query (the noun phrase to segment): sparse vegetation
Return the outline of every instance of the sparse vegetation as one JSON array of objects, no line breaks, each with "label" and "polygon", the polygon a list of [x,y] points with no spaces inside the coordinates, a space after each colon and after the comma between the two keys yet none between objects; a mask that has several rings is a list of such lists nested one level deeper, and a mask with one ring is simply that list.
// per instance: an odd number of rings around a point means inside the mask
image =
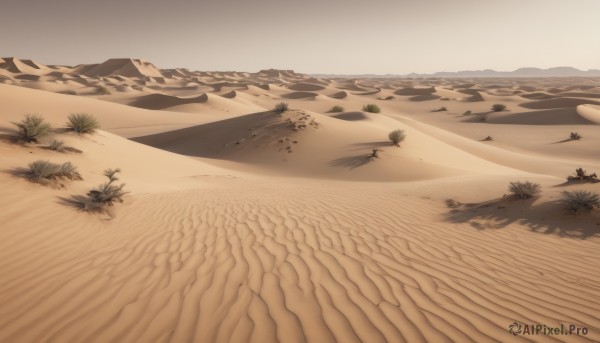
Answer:
[{"label": "sparse vegetation", "polygon": [[599,194],[594,192],[581,190],[576,190],[574,191],[566,191],[562,192],[563,197],[563,201],[565,202],[567,211],[573,214],[584,213],[588,213],[592,211],[596,207],[600,208],[600,198]]},{"label": "sparse vegetation", "polygon": [[508,189],[511,194],[519,199],[527,199],[531,198],[540,193],[542,187],[538,184],[527,181],[525,182],[511,182]]},{"label": "sparse vegetation", "polygon": [[500,112],[506,110],[506,106],[502,104],[494,104],[492,107],[492,111],[496,112]]},{"label": "sparse vegetation", "polygon": [[387,101],[392,100],[396,98],[393,96],[388,96],[382,100],[389,100]]},{"label": "sparse vegetation", "polygon": [[363,111],[371,113],[380,113],[381,110],[380,109],[378,105],[374,104],[368,104],[363,106]]},{"label": "sparse vegetation", "polygon": [[27,142],[31,142],[38,143],[40,139],[46,136],[49,132],[51,128],[50,124],[46,122],[42,116],[37,114],[27,114],[22,121],[13,123],[18,129],[18,134],[19,138],[24,140]]},{"label": "sparse vegetation", "polygon": [[60,152],[64,152],[65,150],[65,146],[64,141],[55,139],[47,145],[50,150],[52,150]]},{"label": "sparse vegetation", "polygon": [[399,147],[401,142],[405,140],[406,136],[404,130],[396,129],[398,130],[391,131],[388,136],[389,139],[394,145]]},{"label": "sparse vegetation", "polygon": [[331,113],[335,113],[344,112],[344,108],[340,106],[333,106],[330,110],[329,112]]},{"label": "sparse vegetation", "polygon": [[77,95],[77,92],[73,90],[68,90],[60,92],[61,94],[72,95]]},{"label": "sparse vegetation", "polygon": [[114,202],[123,202],[122,197],[129,192],[123,190],[126,184],[122,183],[118,185],[113,184],[120,179],[116,175],[122,171],[118,169],[108,169],[104,171],[104,175],[110,180],[87,193],[89,201],[88,203],[84,204],[85,210],[96,211],[104,211],[107,206],[112,206]]},{"label": "sparse vegetation", "polygon": [[379,158],[379,152],[380,150],[376,148],[373,148],[371,153],[369,157],[370,157],[371,161],[372,160],[376,158]]},{"label": "sparse vegetation", "polygon": [[66,162],[62,164],[58,164],[43,160],[39,160],[29,164],[29,178],[35,182],[45,182],[56,181],[63,178],[71,180],[82,180],[81,175],[77,172],[77,168],[69,162]]},{"label": "sparse vegetation", "polygon": [[102,95],[109,95],[111,94],[110,90],[106,87],[101,85],[98,85],[96,88],[96,90],[97,94]]},{"label": "sparse vegetation", "polygon": [[571,132],[570,135],[570,140],[580,140],[582,138],[581,135],[576,132]]},{"label": "sparse vegetation", "polygon": [[441,107],[435,110],[432,111],[435,112],[447,111],[447,108],[445,107]]},{"label": "sparse vegetation", "polygon": [[288,110],[289,108],[288,104],[285,102],[281,102],[275,105],[274,111],[277,112],[282,113]]},{"label": "sparse vegetation", "polygon": [[471,115],[472,113],[473,112],[469,110],[467,111],[466,111],[462,114],[465,115]]},{"label": "sparse vegetation", "polygon": [[86,113],[77,113],[69,115],[67,125],[70,129],[76,132],[81,133],[94,133],[96,129],[100,128],[100,124],[94,116]]},{"label": "sparse vegetation", "polygon": [[581,168],[577,168],[575,171],[575,175],[573,176],[568,176],[567,179],[568,182],[582,181],[595,182],[600,182],[598,178],[596,173],[593,173],[588,175],[586,171]]},{"label": "sparse vegetation", "polygon": [[490,136],[488,136],[481,141],[493,141],[493,138]]}]

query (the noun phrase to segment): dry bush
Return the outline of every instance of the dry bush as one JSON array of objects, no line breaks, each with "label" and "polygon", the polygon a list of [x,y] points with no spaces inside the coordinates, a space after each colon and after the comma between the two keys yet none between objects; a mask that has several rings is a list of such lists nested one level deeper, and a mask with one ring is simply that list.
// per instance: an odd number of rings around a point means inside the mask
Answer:
[{"label": "dry bush", "polygon": [[563,196],[563,202],[565,203],[567,211],[573,214],[582,213],[588,213],[592,211],[596,207],[600,207],[600,198],[599,194],[594,192],[581,190],[576,190],[574,191],[566,191],[562,192]]},{"label": "dry bush", "polygon": [[492,111],[496,112],[500,112],[506,110],[506,106],[502,104],[494,104],[492,107]]},{"label": "dry bush", "polygon": [[281,103],[276,104],[274,108],[274,111],[277,112],[282,113],[288,110],[289,108],[288,103],[284,102],[279,102]]},{"label": "dry bush", "polygon": [[123,190],[126,184],[122,183],[118,185],[113,184],[120,179],[116,175],[122,171],[118,169],[108,169],[104,171],[104,175],[109,179],[109,182],[103,184],[92,190],[87,193],[88,198],[88,202],[84,204],[84,209],[92,211],[105,211],[107,206],[112,206],[114,202],[123,202],[122,197],[129,192]]},{"label": "dry bush", "polygon": [[398,130],[391,131],[388,135],[389,140],[393,142],[394,145],[399,146],[400,146],[400,143],[405,140],[406,136],[404,130],[396,129]]},{"label": "dry bush", "polygon": [[71,180],[82,180],[81,175],[77,172],[77,168],[69,162],[66,162],[62,164],[58,164],[43,160],[38,160],[29,164],[28,174],[31,181],[45,183],[53,181],[57,181],[64,178]]},{"label": "dry bush", "polygon": [[111,92],[107,87],[99,85],[99,86],[96,87],[96,90],[97,94],[102,95],[110,95],[111,93]]},{"label": "dry bush", "polygon": [[344,112],[344,108],[340,106],[334,106],[328,111],[331,113],[335,113]]},{"label": "dry bush", "polygon": [[587,175],[587,171],[586,171],[581,168],[577,168],[575,171],[575,175],[573,176],[568,176],[567,179],[568,182],[582,181],[595,182],[600,182],[598,178],[596,173],[588,174]]},{"label": "dry bush", "polygon": [[580,140],[582,138],[581,135],[576,132],[571,132],[570,135],[570,140]]},{"label": "dry bush", "polygon": [[363,111],[371,113],[380,113],[381,110],[380,109],[378,105],[374,104],[368,104],[363,106]]},{"label": "dry bush", "polygon": [[48,144],[48,149],[60,152],[64,152],[66,147],[64,141],[55,139]]},{"label": "dry bush", "polygon": [[100,128],[100,124],[94,116],[86,113],[75,113],[68,116],[67,127],[76,132],[81,133],[93,133]]},{"label": "dry bush", "polygon": [[510,182],[508,190],[514,196],[520,199],[527,199],[531,198],[540,193],[542,187],[538,184],[527,181],[525,182]]},{"label": "dry bush", "polygon": [[46,122],[42,116],[37,114],[26,114],[23,120],[19,122],[12,122],[18,129],[18,137],[23,140],[27,142],[31,142],[38,143],[43,137],[47,136],[51,128],[50,124]]}]

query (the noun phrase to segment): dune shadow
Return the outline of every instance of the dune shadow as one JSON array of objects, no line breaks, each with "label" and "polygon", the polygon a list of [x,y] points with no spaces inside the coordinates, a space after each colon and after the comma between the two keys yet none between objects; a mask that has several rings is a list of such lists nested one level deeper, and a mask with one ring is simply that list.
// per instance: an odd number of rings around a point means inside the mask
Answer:
[{"label": "dune shadow", "polygon": [[329,165],[335,167],[340,167],[352,169],[355,169],[370,163],[373,159],[370,154],[362,154],[360,155],[348,156],[336,159],[330,162]]},{"label": "dune shadow", "polygon": [[502,229],[512,224],[519,224],[527,227],[533,232],[545,234],[553,234],[561,237],[586,239],[600,233],[600,217],[597,213],[576,215],[567,214],[564,208],[558,200],[536,204],[537,198],[520,200],[508,197],[475,204],[460,204],[449,210],[445,217],[445,222],[458,223],[467,223],[473,228],[479,230]]},{"label": "dune shadow", "polygon": [[394,146],[394,144],[390,141],[376,141],[374,142],[369,142],[355,143],[350,145],[350,146],[358,149],[369,148],[390,147]]}]

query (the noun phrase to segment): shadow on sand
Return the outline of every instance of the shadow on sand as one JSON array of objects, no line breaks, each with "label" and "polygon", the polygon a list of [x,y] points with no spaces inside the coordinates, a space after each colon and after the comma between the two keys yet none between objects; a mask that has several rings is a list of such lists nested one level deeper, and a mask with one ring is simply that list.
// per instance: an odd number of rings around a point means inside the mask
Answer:
[{"label": "shadow on sand", "polygon": [[574,215],[566,213],[560,201],[552,201],[536,204],[537,198],[525,200],[518,200],[508,197],[491,200],[487,202],[472,204],[459,204],[450,210],[445,217],[445,221],[453,223],[467,223],[472,227],[478,230],[495,229],[502,229],[511,224],[517,224],[525,226],[534,232],[546,234],[553,234],[563,237],[586,239],[600,233],[600,217],[598,213]]}]

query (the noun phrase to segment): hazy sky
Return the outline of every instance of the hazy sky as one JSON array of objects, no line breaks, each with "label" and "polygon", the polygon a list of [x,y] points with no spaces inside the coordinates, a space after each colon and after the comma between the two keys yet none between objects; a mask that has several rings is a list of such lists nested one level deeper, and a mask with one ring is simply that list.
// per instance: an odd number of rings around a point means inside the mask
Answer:
[{"label": "hazy sky", "polygon": [[574,66],[581,69],[600,68],[600,0],[306,0],[302,1],[276,0],[71,0],[2,0],[0,7],[0,55],[34,59],[47,64],[62,64],[97,63],[113,57],[131,57],[149,60],[161,68],[184,67],[196,70],[222,70],[255,71],[266,68],[292,69],[306,73],[397,73],[469,70],[487,68],[506,71],[522,67]]}]

